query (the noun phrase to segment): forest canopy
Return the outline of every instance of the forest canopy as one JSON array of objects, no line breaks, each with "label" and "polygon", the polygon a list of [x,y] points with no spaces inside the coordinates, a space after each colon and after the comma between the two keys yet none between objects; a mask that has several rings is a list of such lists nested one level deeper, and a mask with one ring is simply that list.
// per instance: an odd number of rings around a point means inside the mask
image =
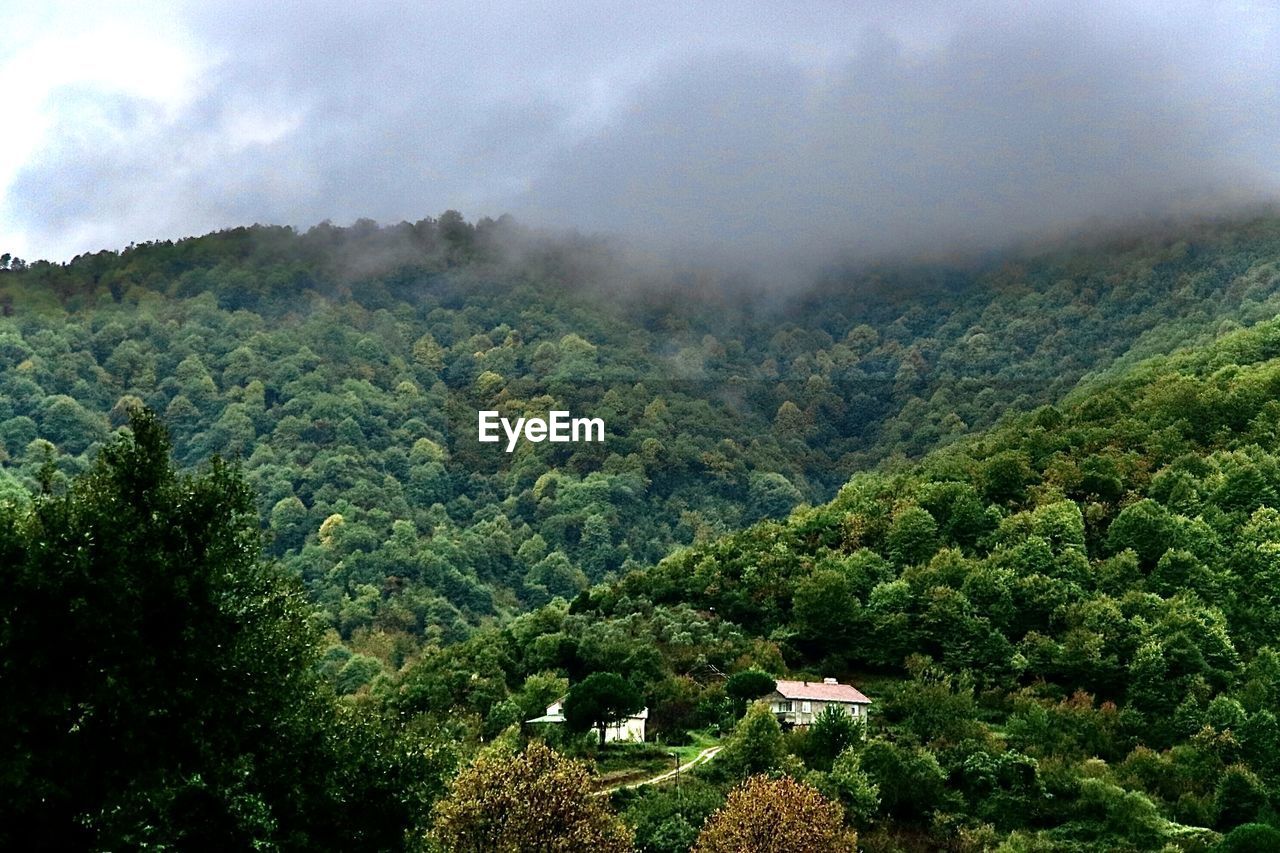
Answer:
[{"label": "forest canopy", "polygon": [[[172,435],[178,462],[189,467],[215,454],[240,462],[253,490],[270,553],[301,579],[340,638],[380,633],[402,649],[423,639],[457,641],[475,625],[549,602],[663,557],[674,547],[703,541],[829,498],[853,473],[890,459],[912,458],[993,423],[1006,412],[1055,401],[1084,377],[1275,315],[1280,305],[1276,220],[1258,219],[958,267],[835,270],[807,290],[772,292],[677,276],[654,280],[624,266],[607,243],[532,233],[506,218],[469,223],[452,210],[438,218],[386,227],[244,228],[0,271],[0,489],[34,489],[52,461],[55,481],[82,471],[137,404],[158,412]],[[475,412],[483,407],[513,418],[561,409],[602,418],[610,431],[602,444],[529,445],[508,456],[475,441]]]}]

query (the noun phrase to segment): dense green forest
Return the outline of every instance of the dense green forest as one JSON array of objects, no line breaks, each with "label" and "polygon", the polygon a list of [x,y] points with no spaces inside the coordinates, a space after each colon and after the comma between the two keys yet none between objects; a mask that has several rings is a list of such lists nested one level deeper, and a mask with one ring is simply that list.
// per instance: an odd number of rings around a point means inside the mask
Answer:
[{"label": "dense green forest", "polygon": [[[436,219],[390,227],[250,228],[78,257],[66,264],[12,262],[0,277],[0,450],[8,489],[33,489],[52,460],[59,479],[80,472],[133,405],[144,404],[163,416],[182,466],[216,455],[239,460],[257,498],[270,553],[301,578],[342,639],[376,634],[396,648],[392,669],[423,639],[455,641],[486,619],[500,619],[660,559],[677,545],[699,542],[831,497],[851,474],[895,458],[911,458],[995,422],[1004,412],[1055,401],[1087,375],[1273,316],[1280,308],[1280,223],[1267,218],[955,267],[831,270],[810,287],[774,288],[634,268],[607,242],[529,232],[507,219],[470,224],[452,211]],[[490,406],[512,417],[559,408],[604,419],[609,433],[604,444],[524,444],[510,455],[475,441],[475,412]]]},{"label": "dense green forest", "polygon": [[1280,575],[1280,320],[1228,335],[1210,346],[1157,359],[892,472],[859,474],[830,503],[677,553],[658,565],[415,660],[377,699],[412,719],[468,708],[493,732],[520,718],[548,678],[610,670],[641,686],[665,735],[728,723],[726,685],[707,671],[836,674],[873,687],[878,703],[867,741],[835,738],[817,728],[784,736],[768,713],[743,717],[688,805],[659,788],[615,795],[643,850],[685,850],[733,781],[756,772],[792,775],[839,802],[865,849],[1211,849],[1227,833],[1229,849],[1274,849],[1280,784],[1280,624],[1276,617]]},{"label": "dense green forest", "polygon": [[[947,269],[844,270],[784,299],[675,280],[624,293],[599,280],[607,249],[452,216],[392,229],[243,230],[0,273],[6,477],[0,497],[0,567],[9,593],[0,617],[0,679],[10,740],[0,774],[2,846],[527,849],[742,850],[750,826],[833,849],[910,850],[1273,849],[1280,836],[1280,620],[1280,222],[1260,219]],[[582,705],[601,676],[620,681],[649,707],[654,752],[599,747],[592,735],[521,726],[564,693]],[[787,733],[743,685],[786,675],[851,680],[876,700],[868,732],[839,715]],[[562,408],[606,418],[605,445],[526,445],[511,456],[473,442],[478,405],[515,413]],[[723,749],[683,782],[594,795],[591,773],[707,741]]]}]

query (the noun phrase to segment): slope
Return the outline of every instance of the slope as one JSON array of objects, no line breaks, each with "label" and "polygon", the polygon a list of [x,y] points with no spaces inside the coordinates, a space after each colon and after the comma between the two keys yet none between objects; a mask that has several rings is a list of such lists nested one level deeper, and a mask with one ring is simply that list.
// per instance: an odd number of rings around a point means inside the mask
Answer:
[{"label": "slope", "polygon": [[[476,624],[538,605],[662,557],[677,545],[705,540],[828,497],[854,472],[895,457],[911,458],[990,424],[1007,412],[1058,399],[1084,376],[1126,359],[1217,335],[1280,310],[1280,222],[1262,218],[950,268],[893,268],[834,272],[811,289],[761,293],[677,277],[647,282],[596,241],[531,234],[506,220],[469,223],[452,213],[412,224],[293,230],[260,226],[0,272],[0,439],[8,490],[78,473],[138,401],[161,413],[188,465],[215,453],[239,459],[259,497],[268,549],[304,580],[334,629],[366,658],[345,682],[353,689],[371,678],[369,655],[394,668],[424,640],[460,640]],[[474,441],[475,411],[483,406],[513,417],[559,408],[606,419],[605,445],[525,445],[510,455]]]}]

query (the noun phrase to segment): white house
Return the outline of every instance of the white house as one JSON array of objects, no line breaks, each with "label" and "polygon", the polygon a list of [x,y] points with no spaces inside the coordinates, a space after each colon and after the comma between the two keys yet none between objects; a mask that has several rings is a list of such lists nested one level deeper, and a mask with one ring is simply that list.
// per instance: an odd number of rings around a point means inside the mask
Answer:
[{"label": "white house", "polygon": [[[645,738],[645,729],[648,712],[647,706],[620,722],[607,726],[605,730],[605,742],[643,742]],[[548,706],[544,715],[525,721],[529,723],[539,723],[562,724],[565,720],[562,709],[563,698]]]},{"label": "white house", "polygon": [[779,721],[785,725],[798,726],[808,726],[828,705],[837,707],[864,723],[872,701],[853,686],[842,684],[832,678],[825,678],[820,682],[778,680],[774,692],[764,697]]}]

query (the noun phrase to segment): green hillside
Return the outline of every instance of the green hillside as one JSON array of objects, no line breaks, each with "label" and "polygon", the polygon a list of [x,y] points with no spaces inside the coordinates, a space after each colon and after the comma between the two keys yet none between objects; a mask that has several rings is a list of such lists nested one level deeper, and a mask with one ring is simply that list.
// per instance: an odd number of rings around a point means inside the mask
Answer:
[{"label": "green hillside", "polygon": [[[850,475],[897,456],[911,457],[992,423],[1003,413],[1057,400],[1083,377],[1135,357],[1203,340],[1280,312],[1280,222],[1264,219],[952,268],[893,268],[830,272],[814,286],[773,293],[687,275],[662,277],[629,269],[605,243],[529,233],[505,219],[472,224],[453,213],[410,225],[293,230],[257,227],[0,271],[0,437],[6,474],[33,489],[51,458],[62,477],[77,473],[138,401],[162,415],[184,466],[216,454],[240,460],[263,515],[268,551],[301,577],[339,634],[382,633],[406,649],[424,637],[459,639],[473,625],[544,603],[698,542],[830,497]],[[475,412],[491,406],[512,417],[560,408],[606,420],[605,444],[524,444],[511,455],[475,441]]]},{"label": "green hillside", "polygon": [[[1211,346],[1153,360],[1055,407],[1042,407],[892,473],[859,474],[828,504],[682,551],[653,567],[455,646],[426,654],[383,690],[384,700],[402,713],[444,715],[459,707],[481,714],[491,732],[518,718],[517,709],[546,673],[617,672],[644,689],[654,727],[667,737],[720,722],[729,709],[724,683],[707,668],[852,679],[875,698],[869,741],[834,754],[814,735],[793,734],[773,749],[767,726],[754,728],[739,749],[749,758],[718,759],[705,772],[713,792],[738,779],[738,764],[795,775],[842,802],[866,849],[1073,849],[1206,849],[1238,825],[1277,820],[1280,675],[1280,510],[1280,320],[1228,335]],[[678,824],[668,792],[617,796],[650,851]]]}]

